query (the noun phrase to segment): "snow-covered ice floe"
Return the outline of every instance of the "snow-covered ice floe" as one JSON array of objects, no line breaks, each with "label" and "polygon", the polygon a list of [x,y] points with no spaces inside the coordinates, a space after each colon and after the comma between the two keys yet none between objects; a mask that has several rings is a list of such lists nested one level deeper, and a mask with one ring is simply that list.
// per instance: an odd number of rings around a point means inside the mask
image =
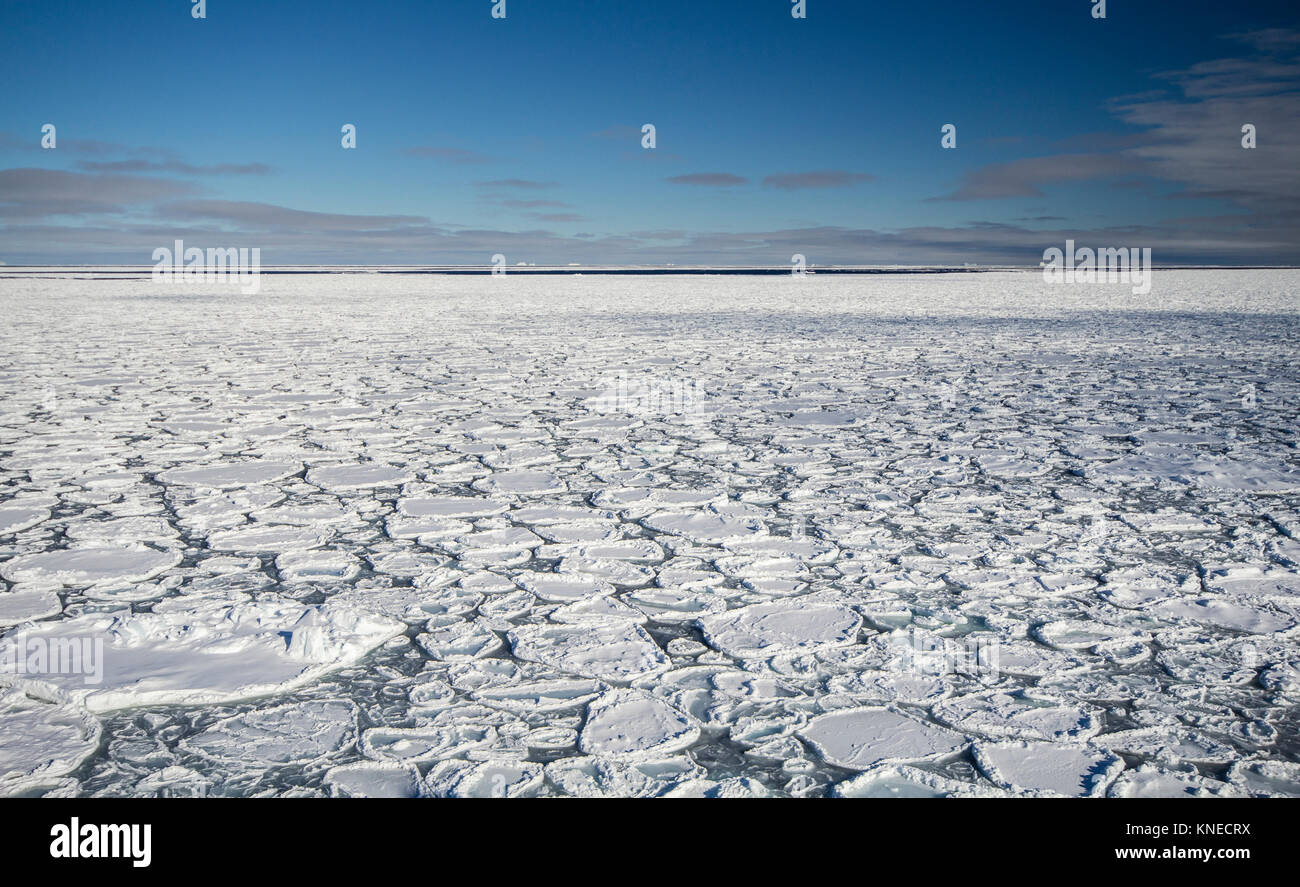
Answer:
[{"label": "snow-covered ice floe", "polygon": [[[1300,378],[1296,271],[1166,271],[1149,299],[1090,287],[1086,306],[1028,273],[806,278],[272,276],[258,300],[160,292],[147,280],[0,279],[7,319],[0,362],[0,795],[255,795],[361,797],[1252,797],[1300,795]],[[612,392],[694,391],[691,408],[619,403]]]},{"label": "snow-covered ice floe", "polygon": [[325,673],[360,660],[365,654],[405,629],[403,623],[343,605],[304,606],[288,598],[265,595],[254,601],[199,600],[192,606],[159,613],[133,613],[129,610],[90,613],[57,621],[38,622],[21,628],[21,643],[52,650],[74,646],[87,638],[102,640],[101,674],[91,675],[79,672],[45,674],[40,677],[96,713],[143,705],[221,703],[284,692],[309,683]]}]

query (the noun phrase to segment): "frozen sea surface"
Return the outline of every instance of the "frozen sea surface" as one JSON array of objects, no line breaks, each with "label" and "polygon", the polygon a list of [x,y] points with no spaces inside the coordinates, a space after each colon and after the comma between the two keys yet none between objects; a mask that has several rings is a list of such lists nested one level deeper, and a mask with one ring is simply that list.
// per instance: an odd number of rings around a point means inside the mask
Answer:
[{"label": "frozen sea surface", "polygon": [[1032,273],[797,278],[265,276],[260,296],[72,274],[57,280],[0,275],[0,652],[0,793],[73,795],[1206,796],[1300,795],[1300,296],[1300,272],[1161,271],[1147,297],[1121,286],[1051,287]]}]

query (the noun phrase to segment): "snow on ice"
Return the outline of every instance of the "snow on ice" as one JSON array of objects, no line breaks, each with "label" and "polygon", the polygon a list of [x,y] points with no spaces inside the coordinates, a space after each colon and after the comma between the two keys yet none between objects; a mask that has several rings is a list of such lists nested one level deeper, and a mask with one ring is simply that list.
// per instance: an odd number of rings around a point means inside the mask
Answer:
[{"label": "snow on ice", "polygon": [[[693,796],[1300,796],[1300,491],[1296,271],[1164,271],[1145,297],[1122,287],[1047,287],[1035,273],[772,277],[436,277],[413,275],[271,275],[259,296],[159,290],[150,280],[0,277],[7,323],[0,340],[0,795],[318,795],[344,797]],[[620,400],[622,394],[691,391],[689,411],[671,398]],[[94,671],[78,655],[89,641],[103,644]]]}]

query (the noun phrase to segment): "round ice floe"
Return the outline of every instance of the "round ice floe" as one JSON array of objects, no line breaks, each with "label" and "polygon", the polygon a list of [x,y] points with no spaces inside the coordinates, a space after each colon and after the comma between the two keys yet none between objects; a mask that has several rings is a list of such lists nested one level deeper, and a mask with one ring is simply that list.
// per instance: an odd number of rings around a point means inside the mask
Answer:
[{"label": "round ice floe", "polygon": [[513,592],[516,586],[510,579],[498,573],[487,571],[481,571],[462,577],[458,584],[462,588],[479,592],[488,595],[502,594]]},{"label": "round ice floe", "polygon": [[1086,466],[1086,477],[1104,482],[1153,484],[1159,481],[1173,481],[1188,483],[1188,477],[1195,467],[1195,457],[1178,453],[1172,454],[1158,452],[1152,453],[1135,453],[1098,465]]},{"label": "round ice floe", "polygon": [[300,526],[326,526],[343,524],[355,519],[355,515],[339,505],[319,503],[320,504],[286,505],[262,509],[252,514],[252,519],[261,523]]},{"label": "round ice floe", "polygon": [[720,613],[726,609],[726,600],[708,589],[694,590],[676,590],[661,588],[650,588],[628,593],[623,599],[644,613],[654,622],[671,624],[689,621],[705,615]]},{"label": "round ice floe", "polygon": [[619,511],[647,507],[653,508],[674,507],[679,508],[707,505],[714,501],[721,502],[726,501],[726,492],[719,490],[681,490],[647,487],[623,488],[611,487],[598,491],[592,498],[593,504],[600,508],[607,508]]},{"label": "round ice floe", "polygon": [[59,614],[63,609],[58,595],[52,591],[36,590],[15,590],[0,594],[0,627],[6,627]]},{"label": "round ice floe", "polygon": [[49,686],[0,674],[0,796],[22,792],[73,771],[99,747],[101,727],[97,718]]},{"label": "round ice floe", "polygon": [[69,523],[66,529],[67,537],[82,546],[128,546],[139,543],[148,542],[163,544],[174,541],[177,537],[177,532],[165,519],[154,517],[127,517],[109,520],[85,520]]},{"label": "round ice floe", "polygon": [[864,586],[882,592],[895,592],[910,593],[928,591],[937,591],[945,588],[945,582],[941,577],[914,570],[893,570],[884,572],[873,573],[864,577],[862,581]]},{"label": "round ice floe", "polygon": [[1279,570],[1255,571],[1241,575],[1235,575],[1225,570],[1220,570],[1214,575],[1207,577],[1205,584],[1217,592],[1241,599],[1292,601],[1300,600],[1300,573]]},{"label": "round ice floe", "polygon": [[754,578],[744,579],[742,584],[745,588],[765,597],[780,597],[795,596],[801,594],[808,589],[809,584],[791,579],[771,577],[767,578]]},{"label": "round ice floe", "polygon": [[660,671],[668,666],[667,658],[644,629],[635,623],[619,620],[611,620],[569,625],[526,625],[509,632],[509,638],[515,655],[519,658],[542,663],[565,672],[616,682],[625,682]]},{"label": "round ice floe", "polygon": [[443,681],[434,679],[430,679],[411,687],[408,692],[408,697],[412,707],[419,709],[438,709],[449,705],[455,700],[456,692],[452,687]]},{"label": "round ice floe", "polygon": [[171,585],[163,582],[122,582],[100,583],[85,589],[83,593],[87,599],[99,601],[110,601],[123,603],[140,602],[162,598],[171,590]]},{"label": "round ice floe", "polygon": [[[561,557],[573,557],[597,560],[605,559],[620,561],[661,561],[664,557],[664,549],[651,539],[638,538],[594,543],[548,546],[543,552],[558,551]],[[539,554],[539,556],[555,556],[552,554]]]},{"label": "round ice floe", "polygon": [[749,777],[742,776],[729,778],[718,781],[706,779],[696,779],[682,782],[665,793],[665,797],[676,798],[767,798],[775,796],[773,791],[761,782]]},{"label": "round ice floe", "polygon": [[32,527],[48,519],[51,513],[49,509],[38,507],[9,507],[0,509],[0,536],[13,534]]},{"label": "round ice floe", "polygon": [[798,733],[826,763],[848,769],[865,770],[878,764],[920,761],[953,754],[966,747],[967,741],[963,735],[938,725],[918,720],[887,708],[866,707],[836,711],[816,717]]},{"label": "round ice floe", "polygon": [[1105,584],[1097,593],[1098,597],[1119,608],[1142,610],[1173,598],[1200,592],[1200,579],[1194,575],[1175,573],[1149,566],[1108,571],[1105,576]]},{"label": "round ice floe", "polygon": [[414,767],[394,763],[366,762],[333,767],[324,774],[323,781],[336,796],[360,798],[411,798],[419,796],[420,778]]},{"label": "round ice floe", "polygon": [[473,488],[490,494],[499,494],[525,496],[538,496],[563,492],[566,488],[563,480],[548,472],[542,471],[517,470],[515,471],[498,471],[487,477],[476,481],[472,484]]},{"label": "round ice floe", "polygon": [[615,598],[601,597],[571,603],[553,610],[548,617],[552,622],[568,624],[610,620],[622,620],[645,624],[649,619],[643,612],[627,605]]},{"label": "round ice floe", "polygon": [[588,708],[587,718],[580,735],[579,746],[585,753],[598,756],[656,756],[668,754],[687,748],[699,739],[700,727],[692,718],[664,701],[641,690],[624,689],[610,691],[592,702]]},{"label": "round ice floe", "polygon": [[637,586],[646,584],[654,580],[654,571],[649,568],[611,559],[580,558],[575,556],[564,556],[558,566],[558,571],[563,574],[577,574],[594,577],[613,584],[627,586]]},{"label": "round ice floe", "polygon": [[400,514],[392,514],[385,519],[385,528],[388,536],[393,539],[416,539],[423,545],[432,545],[453,537],[472,531],[473,525],[470,521],[458,519],[431,517],[406,517]]},{"label": "round ice floe", "polygon": [[726,575],[742,579],[755,580],[775,578],[787,578],[806,577],[810,574],[807,565],[795,558],[787,557],[775,557],[748,555],[737,555],[715,559],[714,563],[717,569]]},{"label": "round ice floe", "polygon": [[536,598],[527,591],[520,590],[516,592],[499,595],[495,595],[485,603],[479,605],[479,612],[481,616],[496,623],[503,623],[520,619],[526,617],[531,611],[536,602]]},{"label": "round ice floe", "polygon": [[545,766],[546,777],[560,792],[575,797],[650,797],[661,795],[675,786],[702,776],[704,771],[685,756],[653,760],[632,760],[580,756],[561,759]]},{"label": "round ice floe", "polygon": [[1087,650],[1101,644],[1118,640],[1133,640],[1141,636],[1129,629],[1092,620],[1062,619],[1043,624],[1034,630],[1034,634],[1044,643],[1062,650]]},{"label": "round ice floe", "polygon": [[749,658],[796,651],[810,651],[831,647],[846,646],[854,642],[862,623],[861,617],[848,606],[795,600],[753,605],[701,618],[699,624],[707,642],[716,649],[739,658]]},{"label": "round ice floe", "polygon": [[443,548],[459,557],[481,551],[491,555],[513,552],[525,552],[542,544],[542,539],[528,529],[520,527],[508,527],[499,529],[484,530],[461,535],[451,542],[442,543]]},{"label": "round ice floe", "polygon": [[502,647],[503,642],[495,632],[478,622],[457,621],[445,626],[430,626],[428,631],[417,636],[415,641],[433,658],[445,661],[464,661],[489,655]]},{"label": "round ice floe", "polygon": [[694,657],[708,651],[708,647],[700,642],[687,638],[675,638],[668,642],[665,648],[670,655],[676,657]]},{"label": "round ice floe", "polygon": [[1300,472],[1290,468],[1234,460],[1224,457],[1206,457],[1198,461],[1191,479],[1199,486],[1207,489],[1254,493],[1266,495],[1279,495],[1300,492]]},{"label": "round ice floe", "polygon": [[283,499],[284,495],[277,490],[262,488],[255,488],[222,495],[207,495],[199,497],[190,504],[177,504],[175,508],[179,525],[193,532],[205,532],[244,523],[247,514],[258,509],[264,509]]},{"label": "round ice floe", "polygon": [[431,769],[424,781],[425,793],[434,797],[471,798],[503,798],[526,797],[536,793],[544,783],[544,770],[541,764],[524,761],[495,760],[476,763],[465,761],[445,761]]},{"label": "round ice floe", "polygon": [[416,518],[481,518],[503,513],[508,510],[508,503],[489,499],[467,496],[436,496],[430,497],[403,498],[398,501],[398,509],[403,515]]},{"label": "round ice floe", "polygon": [[996,649],[998,671],[1005,674],[1039,678],[1076,671],[1086,667],[1082,660],[1059,651],[1048,648],[1029,640],[1008,640],[998,642]]},{"label": "round ice floe", "polygon": [[[508,658],[489,658],[456,663],[447,670],[447,680],[459,693],[473,693],[499,687],[512,686],[520,682],[523,668],[531,667]],[[490,709],[486,706],[474,705],[485,718]]]},{"label": "round ice floe", "polygon": [[1151,647],[1142,640],[1136,640],[1117,639],[1111,641],[1098,644],[1092,648],[1092,652],[1107,662],[1120,666],[1130,667],[1151,658],[1153,654]]},{"label": "round ice floe", "polygon": [[904,628],[912,622],[913,614],[910,607],[890,599],[886,601],[859,604],[858,608],[870,624],[886,632]]},{"label": "round ice floe", "polygon": [[576,709],[594,699],[607,686],[595,680],[561,680],[557,679],[513,684],[488,688],[472,693],[474,699],[486,705],[523,715],[535,712],[544,713]]},{"label": "round ice floe", "polygon": [[1172,620],[1189,620],[1253,634],[1266,634],[1286,630],[1296,625],[1296,620],[1285,614],[1249,605],[1243,602],[1230,599],[1201,598],[1170,600],[1152,607],[1148,611],[1153,615]]},{"label": "round ice floe", "polygon": [[1161,682],[1151,675],[1130,673],[1116,674],[1103,670],[1085,671],[1078,670],[1044,677],[1038,684],[1042,689],[1090,702],[1111,703],[1116,700],[1144,699],[1161,693]]},{"label": "round ice floe", "polygon": [[408,482],[414,479],[413,473],[406,469],[378,463],[362,463],[353,465],[336,465],[310,469],[305,476],[307,481],[324,489],[337,490],[365,489],[384,486],[392,486]]},{"label": "round ice floe", "polygon": [[981,471],[994,477],[1020,479],[1038,477],[1047,473],[1051,466],[1042,460],[1025,458],[1022,454],[1008,453],[997,453],[981,456],[976,460]]},{"label": "round ice floe", "polygon": [[566,727],[543,727],[530,731],[523,739],[523,745],[532,751],[542,753],[561,751],[575,747],[578,739],[578,734],[576,730]]},{"label": "round ice floe", "polygon": [[751,750],[787,740],[796,732],[806,726],[808,719],[805,712],[785,710],[779,705],[765,706],[762,714],[757,716],[737,716],[737,712],[753,710],[748,706],[737,706],[726,712],[726,717],[731,723],[728,733],[731,740],[736,744]]},{"label": "round ice floe", "polygon": [[1146,764],[1136,769],[1123,772],[1109,788],[1108,797],[1116,798],[1235,797],[1245,795],[1242,790],[1226,783],[1203,777],[1193,769],[1175,770]]},{"label": "round ice floe", "polygon": [[300,582],[331,583],[344,582],[352,579],[360,572],[360,563],[356,557],[346,552],[327,550],[313,550],[302,552],[293,552],[281,554],[276,558],[276,567],[280,574],[282,581],[291,583]]},{"label": "round ice floe", "polygon": [[726,543],[726,548],[739,556],[794,559],[801,563],[812,566],[827,565],[834,562],[839,553],[838,547],[832,543],[807,537],[801,538],[766,536],[758,536]]},{"label": "round ice floe", "polygon": [[953,682],[937,674],[859,671],[831,678],[827,683],[827,692],[851,696],[859,702],[881,704],[896,702],[919,704],[928,704],[951,695],[953,691]]},{"label": "round ice floe", "polygon": [[1239,754],[1238,750],[1180,726],[1167,728],[1153,727],[1112,732],[1099,737],[1097,741],[1112,750],[1175,764],[1222,764],[1232,762]]},{"label": "round ice floe", "polygon": [[793,736],[783,736],[774,739],[752,745],[744,753],[744,759],[766,766],[780,766],[784,768],[807,766],[810,770],[816,765],[806,759],[806,748]]},{"label": "round ice floe", "polygon": [[12,582],[55,583],[76,587],[87,586],[103,582],[143,582],[180,563],[183,555],[176,551],[163,551],[143,546],[129,547],[104,547],[58,550],[18,556],[0,565],[0,575]]},{"label": "round ice floe", "polygon": [[1097,586],[1097,581],[1085,575],[1070,573],[1039,574],[1036,579],[1046,595],[1054,596],[1079,595],[1089,591]]},{"label": "round ice floe", "polygon": [[870,769],[835,785],[831,791],[831,796],[838,798],[921,798],[984,797],[1000,795],[999,791],[988,786],[961,781],[906,765],[884,764]]},{"label": "round ice floe", "polygon": [[1147,535],[1162,533],[1172,533],[1176,534],[1212,532],[1217,529],[1216,525],[1199,517],[1170,509],[1151,514],[1137,513],[1124,514],[1121,519],[1124,523],[1138,532]]},{"label": "round ice floe", "polygon": [[997,737],[1056,741],[1088,739],[1102,729],[1101,710],[1093,706],[1076,704],[1052,695],[1028,690],[1011,691],[989,691],[945,700],[933,706],[933,714],[938,720],[960,730]]},{"label": "round ice floe", "polygon": [[1246,686],[1258,678],[1257,665],[1246,666],[1239,656],[1221,648],[1204,648],[1200,644],[1192,642],[1162,650],[1155,656],[1157,663],[1174,678],[1193,685],[1208,686]]},{"label": "round ice floe", "polygon": [[1232,766],[1228,774],[1228,781],[1235,787],[1253,796],[1260,797],[1283,797],[1300,798],[1300,763],[1275,760],[1264,760],[1260,761],[1239,761]]},{"label": "round ice floe", "polygon": [[683,537],[699,544],[716,544],[753,538],[766,534],[766,528],[762,521],[755,518],[731,517],[713,513],[684,514],[675,512],[660,512],[644,518],[642,522],[651,529],[661,532]]},{"label": "round ice floe", "polygon": [[138,781],[134,788],[134,796],[176,797],[198,798],[207,796],[213,782],[192,768],[178,765],[169,765],[150,773]]},{"label": "round ice floe", "polygon": [[1269,668],[1260,673],[1258,680],[1261,687],[1293,699],[1300,699],[1300,661],[1291,663],[1280,663]]},{"label": "round ice floe", "polygon": [[609,511],[594,510],[584,506],[538,504],[522,506],[513,510],[510,515],[516,522],[540,527],[559,525],[568,527],[581,526],[603,527],[617,521],[617,515]]},{"label": "round ice floe", "polygon": [[663,587],[718,585],[723,583],[727,577],[714,570],[704,561],[691,558],[676,558],[657,567],[656,584]]},{"label": "round ice floe", "polygon": [[301,686],[334,669],[349,665],[405,629],[402,623],[334,602],[308,608],[287,598],[265,593],[259,600],[234,602],[197,596],[201,600],[173,599],[184,604],[153,613],[90,613],[57,621],[38,622],[24,628],[28,638],[51,644],[75,643],[90,638],[103,638],[102,654],[94,657],[102,671],[92,683],[82,673],[43,673],[42,679],[56,685],[95,712],[145,705],[220,703],[263,696]]},{"label": "round ice floe", "polygon": [[455,727],[424,727],[408,728],[378,727],[362,731],[359,750],[368,758],[379,761],[396,762],[407,764],[436,760],[460,744]]},{"label": "round ice floe", "polygon": [[444,568],[451,562],[448,558],[429,552],[414,550],[396,550],[384,552],[373,552],[367,555],[367,559],[371,564],[375,572],[405,578],[441,573],[447,577],[449,581],[458,575]]},{"label": "round ice floe", "polygon": [[[717,690],[735,698],[754,700],[771,700],[801,697],[803,693],[790,684],[769,674],[758,675],[732,668],[713,668],[711,672],[710,684]],[[781,716],[768,712],[771,717],[779,720]],[[678,674],[685,673],[689,669],[681,669]]]},{"label": "round ice floe", "polygon": [[355,583],[331,595],[329,600],[333,604],[347,606],[410,622],[425,621],[429,615],[419,609],[418,604],[425,599],[426,594],[423,590],[407,586],[385,587],[372,587],[367,584],[359,584]]},{"label": "round ice floe", "polygon": [[323,700],[287,704],[264,709],[257,709],[217,722],[198,734],[181,740],[180,747],[186,751],[230,765],[250,765],[271,766],[314,762],[345,748],[354,741],[356,729],[356,711],[352,703],[342,700]]},{"label": "round ice floe", "polygon": [[552,525],[534,525],[535,532],[550,543],[563,544],[575,544],[613,541],[619,537],[619,529],[615,523],[590,523],[583,523]]},{"label": "round ice floe", "polygon": [[253,525],[248,527],[212,533],[208,538],[209,548],[220,551],[271,552],[295,551],[314,548],[325,543],[332,534],[331,530],[302,527],[271,525]]},{"label": "round ice floe", "polygon": [[250,485],[270,483],[288,478],[302,470],[301,464],[289,462],[255,461],[251,462],[227,464],[196,468],[171,469],[158,475],[158,481],[168,485],[179,485],[220,490],[240,488]]},{"label": "round ice floe", "polygon": [[484,601],[485,595],[473,590],[459,587],[442,587],[425,590],[421,589],[418,606],[413,608],[414,611],[430,616],[462,616],[472,612]]},{"label": "round ice floe", "polygon": [[1074,797],[1100,797],[1114,778],[1124,769],[1123,761],[1107,750],[1083,745],[1043,742],[1014,742],[990,743],[976,742],[972,749],[975,759],[981,770],[994,784],[1014,792],[1056,795]]}]

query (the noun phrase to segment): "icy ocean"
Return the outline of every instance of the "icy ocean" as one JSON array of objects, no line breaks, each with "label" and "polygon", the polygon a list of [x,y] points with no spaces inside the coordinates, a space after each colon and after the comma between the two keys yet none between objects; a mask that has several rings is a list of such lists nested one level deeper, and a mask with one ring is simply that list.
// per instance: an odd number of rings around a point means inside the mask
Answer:
[{"label": "icy ocean", "polygon": [[1052,285],[1030,272],[795,277],[263,274],[260,294],[83,272],[36,276],[6,268],[0,295],[0,793],[13,795],[1142,796],[1300,795],[1300,271],[1157,270],[1148,295],[1122,285]]}]

